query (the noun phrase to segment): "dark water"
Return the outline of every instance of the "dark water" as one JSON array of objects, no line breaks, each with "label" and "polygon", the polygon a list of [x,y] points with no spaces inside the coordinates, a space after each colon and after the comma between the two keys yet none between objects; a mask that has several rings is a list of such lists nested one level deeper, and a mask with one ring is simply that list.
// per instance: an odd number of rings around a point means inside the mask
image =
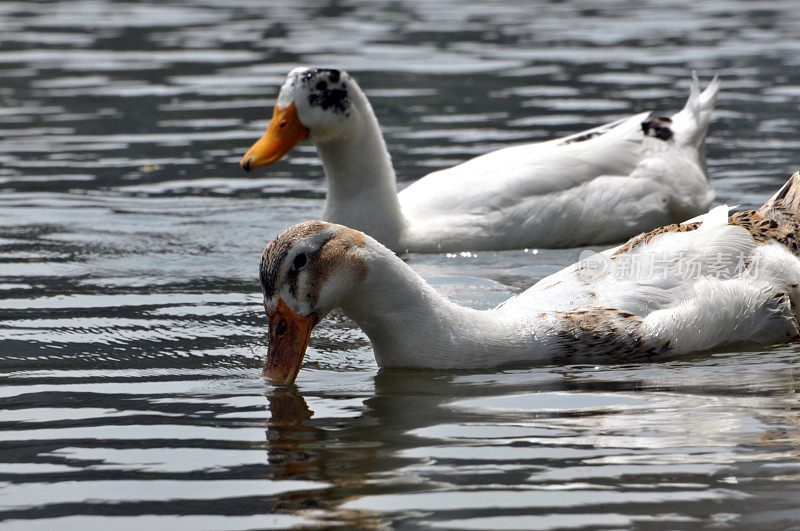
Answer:
[{"label": "dark water", "polygon": [[[600,367],[568,366],[488,373],[379,373],[364,335],[340,315],[318,326],[296,389],[274,389],[257,378],[265,351],[265,322],[256,280],[257,259],[265,243],[288,225],[320,215],[325,188],[319,162],[310,146],[300,146],[287,160],[254,175],[241,172],[237,160],[264,129],[279,84],[294,65],[335,66],[351,70],[368,93],[386,135],[401,186],[430,171],[509,143],[551,138],[647,109],[668,113],[684,104],[692,68],[706,81],[719,72],[724,85],[708,142],[709,173],[719,201],[748,208],[762,203],[800,164],[797,121],[800,99],[800,15],[795,2],[428,2],[199,0],[143,3],[65,0],[0,2],[0,512],[2,529],[141,529],[236,529],[330,526],[370,528],[786,527],[800,527],[800,347],[794,345],[708,354],[669,363]],[[576,258],[580,250],[410,256],[409,263],[443,293],[467,305],[487,309]]]}]

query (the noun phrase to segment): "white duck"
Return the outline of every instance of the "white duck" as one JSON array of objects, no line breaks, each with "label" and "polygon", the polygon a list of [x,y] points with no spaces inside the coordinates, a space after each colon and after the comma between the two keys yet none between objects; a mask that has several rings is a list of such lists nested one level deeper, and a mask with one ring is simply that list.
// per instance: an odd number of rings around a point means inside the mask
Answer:
[{"label": "white duck", "polygon": [[488,153],[456,166],[429,174],[396,194],[394,169],[372,107],[357,83],[345,71],[299,68],[291,71],[281,89],[267,133],[244,155],[241,165],[246,170],[274,163],[305,138],[317,145],[329,186],[323,219],[363,231],[397,252],[427,252],[573,246],[622,241],[634,234],[706,212],[714,196],[706,176],[704,141],[719,85],[716,77],[701,95],[696,76],[685,108],[670,118],[647,119],[649,111],[563,138],[515,146]]},{"label": "white duck", "polygon": [[727,207],[717,207],[697,221],[664,227],[636,237],[626,244],[584,260],[547,277],[492,310],[482,311],[459,306],[440,295],[390,250],[359,231],[320,221],[305,222],[288,229],[267,246],[260,261],[260,279],[269,321],[269,343],[264,375],[280,385],[295,381],[313,327],[334,308],[339,308],[369,336],[377,363],[382,367],[458,369],[561,363],[594,363],[651,359],[706,350],[728,343],[785,341],[798,335],[798,303],[800,299],[800,174],[796,173],[762,208],[729,215]]}]

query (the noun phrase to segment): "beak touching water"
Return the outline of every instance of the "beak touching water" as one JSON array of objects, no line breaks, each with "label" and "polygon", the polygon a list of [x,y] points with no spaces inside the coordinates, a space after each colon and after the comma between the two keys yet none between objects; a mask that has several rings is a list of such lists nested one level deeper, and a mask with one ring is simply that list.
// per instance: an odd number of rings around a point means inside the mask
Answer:
[{"label": "beak touching water", "polygon": [[307,137],[309,132],[300,122],[298,117],[295,102],[281,109],[276,104],[272,118],[265,134],[249,149],[240,162],[240,166],[247,171],[251,169],[271,164],[276,162],[289,152],[298,143]]},{"label": "beak touching water", "polygon": [[318,321],[317,316],[313,313],[305,317],[301,317],[295,314],[279,296],[274,312],[267,311],[269,326],[269,339],[267,356],[263,374],[271,383],[278,385],[289,385],[293,383],[299,372],[309,340],[311,332]]}]

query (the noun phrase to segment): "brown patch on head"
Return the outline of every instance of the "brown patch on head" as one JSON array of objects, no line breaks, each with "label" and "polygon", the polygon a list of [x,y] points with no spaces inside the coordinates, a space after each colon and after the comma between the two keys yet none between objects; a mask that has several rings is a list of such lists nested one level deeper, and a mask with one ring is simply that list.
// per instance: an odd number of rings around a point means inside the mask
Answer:
[{"label": "brown patch on head", "polygon": [[308,287],[307,300],[313,306],[318,302],[322,287],[340,264],[346,264],[354,272],[358,281],[363,280],[367,276],[368,269],[364,260],[352,251],[357,248],[364,248],[368,243],[363,233],[342,226],[339,231],[324,243],[315,253],[311,253],[308,259],[307,276]]},{"label": "brown patch on head", "polygon": [[367,243],[367,239],[365,234],[356,230],[348,228],[340,225],[341,229],[336,237],[350,245],[360,248],[366,247]]},{"label": "brown patch on head", "polygon": [[[289,294],[299,302],[306,302],[313,307],[317,304],[323,287],[332,275],[343,265],[355,274],[357,281],[366,277],[367,267],[363,259],[353,251],[367,246],[367,239],[364,234],[346,227],[319,221],[310,221],[293,226],[280,235],[267,246],[262,256],[260,266],[260,280],[265,298],[269,299],[275,296],[283,286],[288,286]],[[293,251],[296,246],[308,238],[312,238],[313,246],[303,245],[303,252]],[[293,263],[284,265],[289,259]]]},{"label": "brown patch on head", "polygon": [[309,236],[323,231],[331,225],[321,221],[309,221],[292,226],[267,245],[261,257],[259,270],[262,289],[266,298],[272,298],[275,294],[275,290],[281,266],[292,248],[298,243]]},{"label": "brown patch on head", "polygon": [[312,262],[316,268],[314,277],[326,280],[332,271],[332,264],[347,263],[356,273],[358,280],[363,280],[367,273],[367,267],[363,259],[353,253],[353,249],[366,247],[367,241],[364,234],[346,227],[340,227],[339,231],[320,248],[317,256]]}]

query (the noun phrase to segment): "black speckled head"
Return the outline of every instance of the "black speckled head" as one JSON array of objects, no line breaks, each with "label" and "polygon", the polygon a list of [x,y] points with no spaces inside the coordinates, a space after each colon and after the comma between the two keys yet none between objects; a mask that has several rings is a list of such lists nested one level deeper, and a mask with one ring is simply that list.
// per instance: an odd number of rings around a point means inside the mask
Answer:
[{"label": "black speckled head", "polygon": [[[346,72],[335,69],[311,68],[299,68],[290,72],[279,96],[278,105],[283,108],[291,103],[288,98],[300,105],[299,99],[305,99],[305,103],[311,108],[315,108],[340,114],[348,114],[352,103],[348,89],[349,77]],[[298,94],[299,88],[303,94]]]}]

